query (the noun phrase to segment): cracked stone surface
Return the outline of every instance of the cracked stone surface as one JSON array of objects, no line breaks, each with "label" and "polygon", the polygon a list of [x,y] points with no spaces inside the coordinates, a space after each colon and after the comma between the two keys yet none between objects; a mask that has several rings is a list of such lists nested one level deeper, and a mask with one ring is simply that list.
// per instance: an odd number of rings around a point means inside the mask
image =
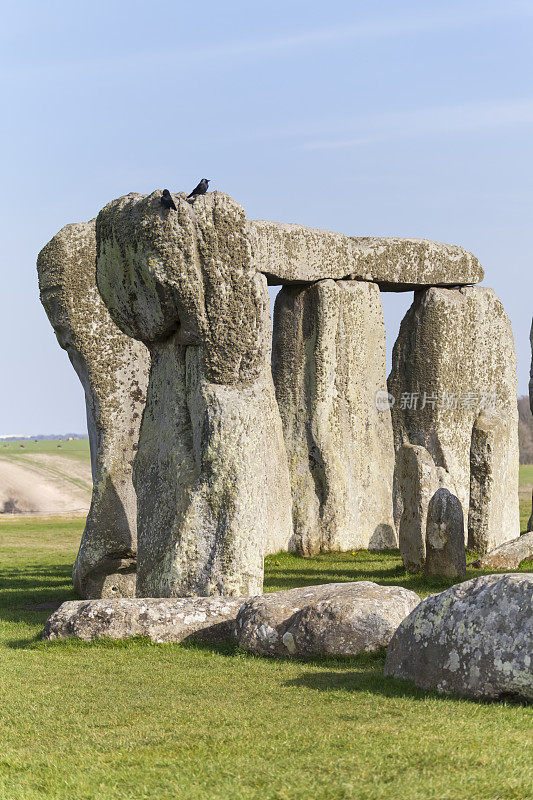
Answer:
[{"label": "cracked stone surface", "polygon": [[267,275],[271,284],[307,283],[325,279],[360,279],[378,283],[383,290],[406,291],[434,285],[457,285],[477,283],[483,280],[484,272],[476,257],[461,247],[422,239],[370,237],[350,237],[339,233],[293,224],[256,220],[247,222],[248,234],[252,246],[253,262],[257,269]]},{"label": "cracked stone surface", "polygon": [[386,646],[399,624],[421,602],[417,594],[402,587],[380,586],[372,582],[362,581],[311,586],[271,593],[249,599],[240,609],[236,622],[236,635],[239,646],[258,655],[285,657],[311,657],[321,655],[352,655]]},{"label": "cracked stone surface", "polygon": [[37,262],[41,300],[61,346],[65,350],[83,386],[85,394],[93,483],[92,500],[73,574],[74,587],[84,598],[134,596],[137,543],[136,516],[136,499],[132,481],[132,466],[138,443],[140,423],[145,403],[150,361],[149,354],[143,344],[126,335],[114,324],[96,286],[96,251],[95,220],[67,225],[40,251]]},{"label": "cracked stone surface", "polygon": [[146,405],[134,470],[134,482],[138,498],[138,596],[249,595],[262,592],[264,553],[287,547],[292,534],[288,465],[269,364],[270,334],[269,303],[266,280],[253,266],[244,210],[230,197],[219,192],[208,193],[189,203],[183,193],[173,195],[178,210],[172,213],[160,204],[160,190],[148,196],[130,194],[107,205],[97,217],[97,284],[114,320],[127,333],[147,343],[152,357]]},{"label": "cracked stone surface", "polygon": [[464,529],[464,517],[462,507],[458,498],[445,488],[439,488],[431,499],[427,511],[426,534],[426,554],[424,566],[424,571],[429,575],[439,575],[466,579],[466,556],[464,542],[465,538]]},{"label": "cracked stone surface", "polygon": [[388,647],[385,668],[385,675],[410,680],[423,689],[434,689],[445,694],[455,694],[478,699],[504,699],[508,697],[533,700],[533,573],[508,573],[501,575],[488,575],[458,584],[439,594],[431,596],[422,601],[399,626]]},{"label": "cracked stone surface", "polygon": [[510,542],[501,545],[483,556],[479,559],[473,562],[471,566],[477,569],[487,569],[508,570],[517,569],[522,561],[533,559],[533,532],[529,532]]},{"label": "cracked stone surface", "polygon": [[154,642],[180,642],[187,639],[216,642],[232,638],[236,616],[246,598],[198,597],[194,598],[137,598],[64,602],[56,612],[47,620],[43,633],[43,639],[50,640],[77,638],[87,642],[98,638],[123,639],[139,636],[147,637]]},{"label": "cracked stone surface", "polygon": [[291,546],[303,554],[360,548],[378,549],[395,547],[397,542],[393,518],[392,487],[394,468],[394,451],[390,411],[376,409],[376,393],[386,391],[385,332],[380,294],[375,283],[324,280],[307,287],[287,286],[278,293],[275,304],[272,370],[283,427],[291,479],[294,537]]},{"label": "cracked stone surface", "polygon": [[[516,359],[513,336],[509,319],[493,290],[483,287],[464,287],[460,289],[433,288],[415,293],[415,298],[401,325],[399,335],[394,347],[392,368],[388,383],[389,391],[396,401],[392,409],[392,417],[396,451],[405,443],[424,447],[446,477],[445,486],[460,498],[465,518],[469,520],[468,538],[469,546],[489,550],[516,537],[520,533],[518,499],[518,428]],[[471,478],[478,488],[472,488],[473,512],[469,518]],[[491,423],[485,415],[488,411],[493,415]],[[414,398],[415,402],[401,402],[407,398]],[[401,509],[401,503],[395,499],[396,508]]]}]

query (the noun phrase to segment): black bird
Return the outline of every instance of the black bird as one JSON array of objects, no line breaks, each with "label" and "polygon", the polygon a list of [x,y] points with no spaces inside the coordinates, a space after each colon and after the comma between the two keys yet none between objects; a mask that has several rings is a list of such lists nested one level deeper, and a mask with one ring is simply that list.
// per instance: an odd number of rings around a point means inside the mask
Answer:
[{"label": "black bird", "polygon": [[170,209],[177,210],[176,206],[172,197],[168,189],[164,189],[161,198],[161,203],[165,208]]},{"label": "black bird", "polygon": [[187,200],[188,199],[196,197],[198,195],[202,195],[206,193],[209,185],[210,179],[203,178],[188,196]]}]

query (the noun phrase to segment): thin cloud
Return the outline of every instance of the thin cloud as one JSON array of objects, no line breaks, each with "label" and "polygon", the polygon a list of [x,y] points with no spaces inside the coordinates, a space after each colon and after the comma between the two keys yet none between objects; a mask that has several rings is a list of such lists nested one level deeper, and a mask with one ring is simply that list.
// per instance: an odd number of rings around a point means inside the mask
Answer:
[{"label": "thin cloud", "polygon": [[[259,58],[277,53],[290,52],[345,42],[368,41],[473,27],[503,19],[519,17],[533,18],[533,4],[516,0],[505,3],[484,1],[484,2],[465,3],[437,11],[413,14],[404,13],[398,16],[384,17],[324,29],[307,31],[263,39],[238,41],[193,48],[178,48],[169,52],[160,51],[156,53],[149,51],[114,55],[68,61],[69,73],[101,72],[127,70],[130,78],[132,73],[145,70],[147,64],[156,63],[158,70],[183,64],[195,64],[198,69],[207,62],[229,60],[252,57]],[[38,69],[40,73],[64,69],[64,61],[37,65],[28,64],[25,69],[17,70],[17,78],[32,74]]]},{"label": "thin cloud", "polygon": [[[533,99],[528,98],[519,100],[475,103],[452,106],[433,107],[405,112],[391,113],[344,122],[343,136],[331,137],[323,138],[305,142],[299,145],[297,149],[308,150],[327,150],[357,147],[366,144],[400,138],[404,139],[431,134],[443,134],[468,132],[506,126],[529,125],[533,124]],[[350,136],[345,135],[350,131]]]}]

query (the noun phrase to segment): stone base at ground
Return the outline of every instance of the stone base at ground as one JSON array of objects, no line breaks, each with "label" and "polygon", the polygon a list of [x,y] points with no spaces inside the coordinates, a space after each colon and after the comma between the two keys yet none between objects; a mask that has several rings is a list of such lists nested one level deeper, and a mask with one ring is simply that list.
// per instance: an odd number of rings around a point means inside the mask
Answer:
[{"label": "stone base at ground", "polygon": [[533,671],[531,667],[533,644],[533,573],[508,573],[501,575],[488,575],[459,584],[439,594],[428,597],[404,620],[395,633],[388,648],[385,669],[385,675],[411,680],[421,689],[435,689],[440,692],[482,699],[512,698],[533,700]]},{"label": "stone base at ground", "polygon": [[470,565],[477,569],[487,569],[510,570],[517,569],[521,562],[527,559],[533,559],[533,532],[529,532],[512,541],[502,545],[483,556],[472,564]]},{"label": "stone base at ground", "polygon": [[373,651],[387,645],[399,624],[421,602],[417,594],[401,587],[381,586],[371,582],[362,581],[303,587],[267,594],[248,600],[241,608],[236,621],[236,635],[239,646],[258,655],[308,657],[323,655],[354,655],[364,651]]},{"label": "stone base at ground", "polygon": [[124,639],[139,636],[147,637],[154,642],[180,642],[187,639],[206,641],[220,641],[232,638],[237,613],[247,598],[207,597],[190,598],[130,598],[65,602],[47,621],[43,633],[43,638],[49,640],[73,638],[89,641],[102,637],[114,639]]}]

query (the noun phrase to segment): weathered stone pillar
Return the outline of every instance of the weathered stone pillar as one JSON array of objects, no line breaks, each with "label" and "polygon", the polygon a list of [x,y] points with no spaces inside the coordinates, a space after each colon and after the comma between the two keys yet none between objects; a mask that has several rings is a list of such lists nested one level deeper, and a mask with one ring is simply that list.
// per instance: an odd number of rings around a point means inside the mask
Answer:
[{"label": "weathered stone pillar", "polygon": [[368,547],[378,549],[396,546],[392,504],[392,485],[394,454],[390,411],[376,409],[376,392],[386,390],[385,357],[385,333],[379,289],[376,284],[367,282],[323,280],[306,287],[286,286],[279,293],[275,302],[272,366],[277,398],[283,424],[291,477],[294,533],[293,546],[303,554]]},{"label": "weathered stone pillar", "polygon": [[42,302],[61,346],[66,350],[85,391],[93,484],[92,500],[73,574],[74,587],[83,598],[135,596],[136,532],[136,500],[132,482],[132,464],[136,451],[148,377],[149,355],[144,345],[121,332],[113,322],[96,286],[96,249],[95,221],[65,226],[40,252],[37,263]]},{"label": "weathered stone pillar", "polygon": [[[396,400],[392,413],[396,449],[407,443],[425,447],[435,462],[448,476],[448,488],[459,496],[466,519],[469,511],[472,478],[473,495],[472,514],[469,520],[469,544],[485,550],[515,538],[519,531],[518,490],[518,448],[516,356],[510,322],[498,298],[490,288],[464,287],[460,289],[433,288],[415,293],[415,299],[402,323],[394,350],[389,390]],[[478,420],[482,411],[489,411],[498,421],[489,435],[485,418]],[[500,474],[488,485],[486,476]],[[493,435],[495,450],[491,451]]]},{"label": "weathered stone pillar", "polygon": [[232,198],[217,192],[200,197],[191,205],[183,194],[175,195],[176,213],[161,206],[159,190],[150,196],[128,195],[105,206],[97,220],[98,256],[98,285],[114,319],[123,330],[146,343],[151,351],[152,365],[134,475],[138,501],[138,569],[137,592],[138,596],[248,595],[262,592],[264,551],[286,547],[291,535],[290,492],[285,452],[269,366],[270,324],[266,279],[252,265],[244,211]]},{"label": "weathered stone pillar", "polygon": [[426,556],[424,566],[425,573],[429,575],[440,575],[448,577],[466,579],[466,563],[464,517],[462,506],[458,498],[445,488],[441,488],[436,491],[429,504],[427,514],[426,543]]}]

